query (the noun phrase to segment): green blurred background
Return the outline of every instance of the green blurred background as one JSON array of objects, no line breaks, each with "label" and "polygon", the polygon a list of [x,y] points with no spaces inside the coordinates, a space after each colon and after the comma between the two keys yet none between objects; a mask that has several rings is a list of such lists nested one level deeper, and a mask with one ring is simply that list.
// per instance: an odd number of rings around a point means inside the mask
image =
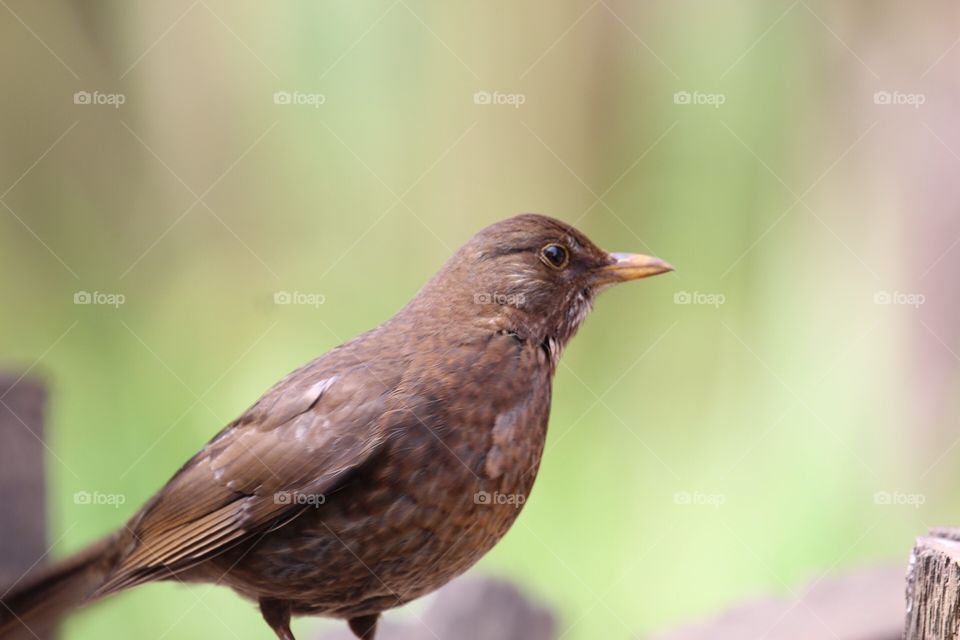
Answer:
[{"label": "green blurred background", "polygon": [[[52,556],[66,555],[117,527],[211,436],[289,370],[388,317],[478,228],[521,211],[545,212],[574,223],[607,249],[653,253],[677,265],[677,273],[605,293],[558,371],[548,447],[535,492],[511,534],[473,571],[511,578],[561,613],[564,638],[632,637],[709,615],[751,595],[790,592],[806,581],[879,562],[905,562],[913,536],[936,524],[957,524],[958,271],[960,264],[959,6],[951,2],[805,1],[456,3],[244,2],[220,0],[46,2],[1,0],[2,93],[0,140],[0,366],[43,376],[51,386],[49,457]],[[163,584],[124,594],[70,619],[67,638],[268,637],[256,608],[221,589]],[[75,504],[79,491],[124,495],[121,506]],[[122,294],[123,305],[74,304],[77,292]],[[323,304],[274,304],[277,292],[312,294]],[[303,619],[295,628],[302,633],[329,623]]]}]

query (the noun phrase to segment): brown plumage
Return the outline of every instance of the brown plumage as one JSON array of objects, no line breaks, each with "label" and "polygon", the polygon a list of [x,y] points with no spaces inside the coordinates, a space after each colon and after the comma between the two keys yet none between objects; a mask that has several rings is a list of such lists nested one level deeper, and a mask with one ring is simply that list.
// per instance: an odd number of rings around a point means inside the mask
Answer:
[{"label": "brown plumage", "polygon": [[9,592],[0,605],[0,637],[18,637],[48,625],[68,609],[146,582],[171,579],[222,584],[259,603],[264,618],[281,639],[291,639],[290,615],[319,615],[346,619],[358,638],[373,638],[379,613],[428,593],[469,568],[508,531],[532,487],[544,447],[553,376],[562,350],[586,316],[595,295],[610,284],[661,273],[672,267],[652,257],[603,252],[578,231],[560,221],[537,215],[520,215],[485,228],[464,245],[402,310],[378,327],[338,347],[288,375],[206,445],[116,535]]}]

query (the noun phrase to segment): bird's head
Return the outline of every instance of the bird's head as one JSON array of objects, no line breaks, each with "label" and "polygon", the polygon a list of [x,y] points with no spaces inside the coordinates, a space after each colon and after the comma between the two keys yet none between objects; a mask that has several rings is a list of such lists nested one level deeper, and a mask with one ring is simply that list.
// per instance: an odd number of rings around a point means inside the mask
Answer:
[{"label": "bird's head", "polygon": [[596,295],[609,286],[670,271],[672,267],[660,259],[638,254],[610,253],[599,248],[582,233],[566,223],[542,215],[523,214],[498,222],[478,232],[455,254],[422,292],[432,305],[460,309],[459,316],[517,334],[520,338],[549,343],[559,351],[573,335],[589,311]]}]

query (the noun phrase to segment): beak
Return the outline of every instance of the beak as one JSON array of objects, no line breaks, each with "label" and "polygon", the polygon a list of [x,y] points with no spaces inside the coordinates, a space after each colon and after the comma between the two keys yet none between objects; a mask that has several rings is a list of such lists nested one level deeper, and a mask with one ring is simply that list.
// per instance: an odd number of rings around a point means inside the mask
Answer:
[{"label": "beak", "polygon": [[675,270],[673,266],[658,258],[639,254],[621,253],[609,253],[612,262],[594,271],[593,277],[595,285],[604,286],[648,277]]}]

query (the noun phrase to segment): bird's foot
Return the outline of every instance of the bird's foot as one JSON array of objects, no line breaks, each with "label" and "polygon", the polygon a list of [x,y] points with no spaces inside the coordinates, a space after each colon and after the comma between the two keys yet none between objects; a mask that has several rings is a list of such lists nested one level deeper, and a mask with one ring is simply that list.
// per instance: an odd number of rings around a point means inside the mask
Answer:
[{"label": "bird's foot", "polygon": [[285,601],[263,598],[259,600],[260,610],[265,620],[268,624],[275,632],[279,640],[295,640],[289,625],[291,616],[289,603]]},{"label": "bird's foot", "polygon": [[361,640],[374,640],[379,614],[372,614],[370,615],[360,616],[349,619],[348,624],[352,632]]}]

